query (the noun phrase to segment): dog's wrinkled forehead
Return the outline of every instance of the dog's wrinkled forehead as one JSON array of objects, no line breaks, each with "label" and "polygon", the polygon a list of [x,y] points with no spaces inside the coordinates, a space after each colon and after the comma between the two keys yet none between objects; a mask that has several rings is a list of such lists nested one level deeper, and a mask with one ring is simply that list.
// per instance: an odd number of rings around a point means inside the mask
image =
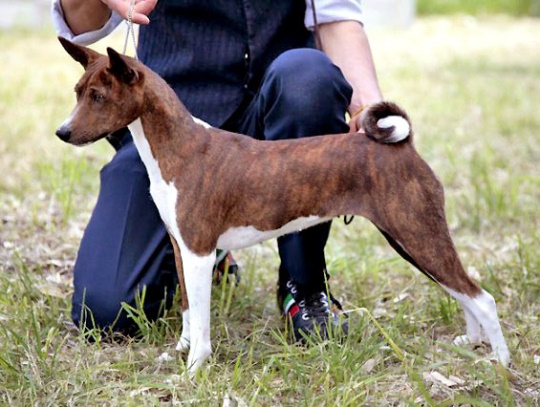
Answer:
[{"label": "dog's wrinkled forehead", "polygon": [[111,73],[107,69],[109,65],[109,58],[104,56],[94,61],[88,66],[83,74],[75,86],[75,90],[77,94],[81,93],[86,89],[93,86],[110,86],[112,83],[112,77]]}]

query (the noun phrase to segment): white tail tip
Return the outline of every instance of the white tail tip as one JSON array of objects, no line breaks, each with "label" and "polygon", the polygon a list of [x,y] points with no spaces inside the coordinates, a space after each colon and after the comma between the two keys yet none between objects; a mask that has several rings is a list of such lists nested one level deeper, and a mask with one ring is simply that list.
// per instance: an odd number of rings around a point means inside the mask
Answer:
[{"label": "white tail tip", "polygon": [[393,116],[388,116],[377,121],[377,126],[382,129],[394,127],[392,134],[387,138],[385,140],[386,143],[396,143],[401,141],[405,139],[409,136],[410,132],[410,126],[407,120],[403,116],[391,115]]}]

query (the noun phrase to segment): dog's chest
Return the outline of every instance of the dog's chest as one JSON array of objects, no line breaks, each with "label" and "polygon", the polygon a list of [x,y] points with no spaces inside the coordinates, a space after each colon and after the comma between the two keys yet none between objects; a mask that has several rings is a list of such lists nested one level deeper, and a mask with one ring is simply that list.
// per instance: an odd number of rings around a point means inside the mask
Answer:
[{"label": "dog's chest", "polygon": [[150,193],[159,212],[161,218],[169,230],[176,227],[176,204],[178,196],[178,191],[173,182],[168,183],[164,180],[157,161],[153,156],[142,126],[141,120],[138,119],[128,126],[140,156],[147,170],[150,181]]}]

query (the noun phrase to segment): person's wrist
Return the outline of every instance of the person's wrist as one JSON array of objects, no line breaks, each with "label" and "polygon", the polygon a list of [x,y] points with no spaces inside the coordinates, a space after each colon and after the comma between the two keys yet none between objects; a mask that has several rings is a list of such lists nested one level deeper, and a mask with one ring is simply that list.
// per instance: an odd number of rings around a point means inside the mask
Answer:
[{"label": "person's wrist", "polygon": [[368,94],[363,94],[362,97],[357,96],[352,98],[349,108],[349,113],[351,117],[357,116],[367,109],[370,106],[382,101],[383,99],[382,95],[378,92],[371,92]]},{"label": "person's wrist", "polygon": [[108,5],[107,0],[60,0],[60,2],[62,9],[77,10],[82,10],[89,11],[89,14],[99,13],[104,14],[110,14],[111,10]]},{"label": "person's wrist", "polygon": [[364,111],[368,109],[371,105],[372,104],[369,103],[362,105],[358,108],[356,110],[352,110],[350,113],[351,120],[357,118],[355,117],[359,117]]},{"label": "person's wrist", "polygon": [[107,23],[111,15],[111,9],[101,0],[60,0],[60,4],[62,8],[66,22],[75,35],[98,29]]}]

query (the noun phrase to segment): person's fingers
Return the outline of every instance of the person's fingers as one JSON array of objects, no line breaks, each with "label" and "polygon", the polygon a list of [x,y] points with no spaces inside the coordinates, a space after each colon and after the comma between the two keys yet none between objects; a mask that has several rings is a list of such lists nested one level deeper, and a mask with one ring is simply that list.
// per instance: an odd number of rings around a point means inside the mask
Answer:
[{"label": "person's fingers", "polygon": [[349,128],[351,132],[357,132],[361,131],[361,121],[360,116],[362,115],[359,115],[352,117],[349,122]]},{"label": "person's fingers", "polygon": [[148,17],[150,13],[155,7],[157,3],[157,0],[141,0],[136,3],[134,9],[133,22],[139,24],[148,24],[150,21]]},{"label": "person's fingers", "polygon": [[[136,0],[136,2],[133,9],[132,20],[133,23],[146,25],[150,22],[148,15],[155,7],[157,3],[157,0]],[[110,9],[118,14],[123,18],[127,20],[128,18],[128,13],[131,6],[131,0],[102,0]]]}]

